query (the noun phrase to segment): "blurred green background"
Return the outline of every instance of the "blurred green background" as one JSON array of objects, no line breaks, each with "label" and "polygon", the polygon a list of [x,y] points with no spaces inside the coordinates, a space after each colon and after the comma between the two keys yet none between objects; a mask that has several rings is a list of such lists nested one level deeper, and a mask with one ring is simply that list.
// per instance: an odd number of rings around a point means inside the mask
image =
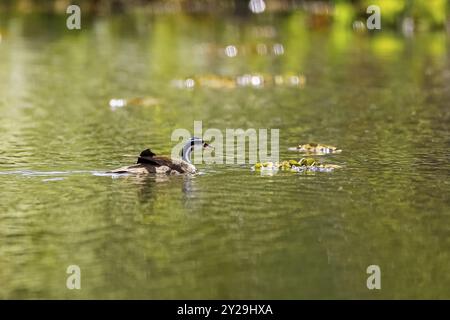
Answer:
[{"label": "blurred green background", "polygon": [[[306,0],[265,0],[266,12],[283,12],[288,13],[296,9],[309,9],[311,15],[325,15],[330,16],[320,22],[327,26],[338,25],[347,25],[355,20],[365,18],[365,9],[370,5],[377,5],[381,8],[383,20],[383,27],[400,27],[405,18],[412,18],[419,29],[426,30],[440,28],[445,28],[448,23],[449,9],[449,4],[447,0],[330,0],[326,1]],[[0,4],[0,11],[20,13],[28,13],[35,12],[64,14],[69,4],[76,4],[83,8],[83,13],[99,15],[118,13],[129,13],[135,11],[144,11],[156,13],[168,13],[183,12],[198,13],[213,12],[218,13],[249,14],[248,1],[244,0],[226,0],[222,1],[206,0],[90,0],[72,1],[68,0],[3,0]]]}]

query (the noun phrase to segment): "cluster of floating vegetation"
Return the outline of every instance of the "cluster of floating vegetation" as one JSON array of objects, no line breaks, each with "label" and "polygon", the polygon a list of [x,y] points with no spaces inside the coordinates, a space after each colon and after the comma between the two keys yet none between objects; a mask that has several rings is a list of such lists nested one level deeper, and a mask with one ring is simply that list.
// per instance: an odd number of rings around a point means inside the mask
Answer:
[{"label": "cluster of floating vegetation", "polygon": [[310,171],[329,172],[342,166],[331,164],[324,164],[316,159],[312,158],[302,158],[299,160],[291,160],[272,163],[274,162],[256,163],[252,168],[252,170],[263,171],[276,171],[280,170],[284,171],[301,172]]},{"label": "cluster of floating vegetation", "polygon": [[184,89],[192,89],[196,87],[200,87],[220,89],[231,89],[239,87],[251,87],[260,88],[270,86],[284,86],[302,88],[306,85],[306,77],[303,75],[273,75],[251,74],[244,74],[234,78],[211,75],[206,75],[186,78],[184,79],[176,79],[172,81],[172,85],[177,88]]},{"label": "cluster of floating vegetation", "polygon": [[[302,158],[299,160],[287,160],[280,162],[271,162],[257,163],[252,167],[252,171],[269,172],[285,171],[298,172],[329,172],[342,167],[339,165],[322,163],[318,160],[313,158]],[[307,144],[301,144],[293,148],[289,148],[289,150],[309,154],[321,155],[341,152],[341,150],[333,146],[314,143],[309,143]]]}]

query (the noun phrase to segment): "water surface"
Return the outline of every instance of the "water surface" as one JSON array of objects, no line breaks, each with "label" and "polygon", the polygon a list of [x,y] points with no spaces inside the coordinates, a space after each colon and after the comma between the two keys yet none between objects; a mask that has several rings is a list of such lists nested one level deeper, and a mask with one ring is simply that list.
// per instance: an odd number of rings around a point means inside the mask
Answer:
[{"label": "water surface", "polygon": [[[1,18],[0,67],[0,298],[287,298],[450,298],[450,251],[449,164],[450,78],[448,35],[439,32],[419,34],[409,39],[386,30],[375,35],[357,34],[348,29],[312,30],[303,28],[301,12],[267,18],[222,18],[203,16],[121,16],[87,19],[81,31],[66,31],[64,17],[10,16]],[[280,128],[280,158],[299,158],[286,149],[301,142],[319,142],[336,145],[344,152],[321,159],[344,166],[333,173],[296,174],[284,173],[266,177],[250,171],[250,165],[199,165],[200,175],[189,177],[118,177],[101,174],[107,170],[134,162],[131,156],[150,146],[158,154],[171,154],[171,132],[178,127],[193,130],[193,120],[203,120],[203,128]],[[228,89],[197,87],[192,90],[174,88],[170,81],[209,74],[231,77],[248,73],[277,74],[302,74],[308,80],[303,88],[280,86]],[[252,47],[260,43],[283,45],[284,55],[259,55],[250,51],[230,59],[219,52],[228,45]],[[162,102],[150,107],[129,106],[112,110],[107,103],[112,98],[153,96]],[[366,266],[378,264],[382,272],[382,290],[372,292],[366,288]],[[66,289],[66,268],[73,263],[82,268],[82,290]]]}]

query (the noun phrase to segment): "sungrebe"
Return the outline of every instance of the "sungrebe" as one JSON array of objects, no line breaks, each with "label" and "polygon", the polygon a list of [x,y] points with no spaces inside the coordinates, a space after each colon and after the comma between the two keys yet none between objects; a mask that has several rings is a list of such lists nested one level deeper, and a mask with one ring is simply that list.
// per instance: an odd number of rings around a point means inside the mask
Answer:
[{"label": "sungrebe", "polygon": [[181,152],[181,159],[172,159],[162,156],[157,156],[149,149],[142,151],[138,158],[137,163],[134,165],[119,168],[108,172],[109,173],[124,174],[124,173],[139,174],[182,174],[186,173],[193,174],[197,172],[196,168],[191,162],[191,154],[194,148],[201,148],[205,149],[211,147],[208,143],[197,137],[193,137],[186,143]]}]

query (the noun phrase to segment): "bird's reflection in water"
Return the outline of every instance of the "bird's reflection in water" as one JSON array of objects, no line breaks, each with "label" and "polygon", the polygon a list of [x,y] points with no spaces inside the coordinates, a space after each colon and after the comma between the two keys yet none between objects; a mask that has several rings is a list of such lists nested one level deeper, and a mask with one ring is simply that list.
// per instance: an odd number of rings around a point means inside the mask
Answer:
[{"label": "bird's reflection in water", "polygon": [[195,197],[195,190],[194,185],[195,177],[193,176],[184,176],[182,187],[182,191],[184,195],[185,198],[188,199]]},{"label": "bird's reflection in water", "polygon": [[195,208],[195,204],[198,204],[198,201],[196,201],[198,198],[198,191],[199,191],[196,185],[196,177],[194,176],[186,175],[188,176],[184,176],[182,187],[183,197],[183,203],[184,207],[189,209],[193,209]]},{"label": "bird's reflection in water", "polygon": [[140,204],[149,204],[154,207],[158,202],[167,201],[179,202],[181,206],[192,207],[192,200],[196,198],[195,176],[189,175],[176,175],[178,176],[170,175],[129,175],[123,177],[127,184],[133,185],[137,191],[137,197]]}]

